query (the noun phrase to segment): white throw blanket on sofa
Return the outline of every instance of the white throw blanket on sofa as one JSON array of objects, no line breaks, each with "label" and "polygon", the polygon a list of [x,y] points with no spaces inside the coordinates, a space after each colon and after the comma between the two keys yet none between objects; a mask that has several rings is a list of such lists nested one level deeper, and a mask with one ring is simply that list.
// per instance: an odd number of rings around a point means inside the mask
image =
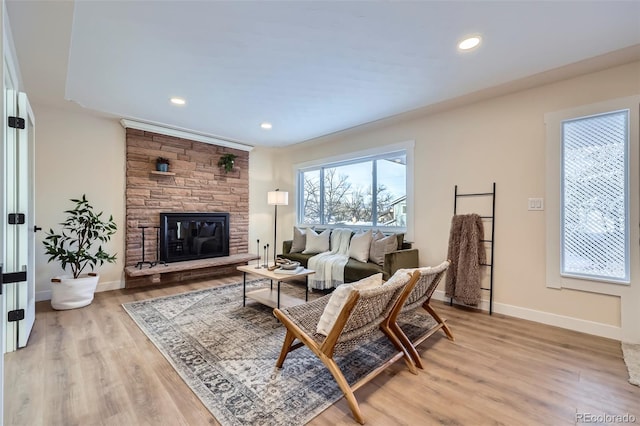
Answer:
[{"label": "white throw blanket on sofa", "polygon": [[349,246],[352,231],[349,229],[334,229],[331,233],[331,250],[311,257],[308,262],[308,268],[315,271],[315,274],[309,276],[308,284],[310,289],[327,289],[334,288],[344,283],[344,269],[349,259]]}]

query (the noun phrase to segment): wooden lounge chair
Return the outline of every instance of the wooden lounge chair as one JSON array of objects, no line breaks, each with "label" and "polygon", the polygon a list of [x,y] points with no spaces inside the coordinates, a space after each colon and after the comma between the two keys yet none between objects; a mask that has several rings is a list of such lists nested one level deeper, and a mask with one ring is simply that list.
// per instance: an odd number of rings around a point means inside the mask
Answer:
[{"label": "wooden lounge chair", "polygon": [[[331,373],[344,394],[355,419],[364,425],[364,419],[353,392],[402,357],[411,371],[417,375],[417,370],[409,353],[390,329],[389,317],[397,301],[399,303],[404,290],[407,294],[419,280],[420,275],[417,271],[413,276],[406,273],[395,276],[383,285],[372,289],[351,291],[344,306],[340,311],[334,325],[326,336],[316,332],[318,322],[331,295],[326,296],[304,304],[283,309],[275,309],[274,314],[286,328],[286,334],[276,367],[281,368],[288,353],[305,345],[322,361]],[[334,359],[334,353],[347,353],[366,342],[380,336],[380,330],[384,333],[398,350],[398,354],[353,385],[349,384]]]},{"label": "wooden lounge chair", "polygon": [[[436,313],[430,305],[430,301],[433,294],[444,274],[451,262],[447,260],[436,266],[411,269],[404,269],[397,271],[400,273],[407,272],[405,273],[419,274],[419,279],[408,295],[407,293],[402,296],[407,300],[400,301],[394,308],[390,315],[389,322],[389,327],[409,353],[417,366],[422,369],[424,368],[416,347],[439,330],[442,329],[449,339],[453,341],[454,337],[450,329],[443,319]],[[398,324],[397,319],[421,307],[427,311],[435,320],[437,324],[412,340],[410,340]]]}]

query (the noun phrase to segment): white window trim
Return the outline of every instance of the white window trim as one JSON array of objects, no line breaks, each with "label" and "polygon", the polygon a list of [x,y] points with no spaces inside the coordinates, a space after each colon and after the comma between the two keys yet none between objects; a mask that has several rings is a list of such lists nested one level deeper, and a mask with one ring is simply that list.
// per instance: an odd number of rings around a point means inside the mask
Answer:
[{"label": "white window trim", "polygon": [[[402,150],[406,150],[406,169],[407,221],[406,230],[402,229],[405,233],[405,240],[409,241],[413,240],[414,221],[414,156],[415,140],[386,145],[365,150],[340,154],[335,156],[321,158],[305,162],[299,163],[293,165],[293,171],[295,178],[295,188],[294,192],[297,205],[301,189],[298,177],[298,172],[327,164],[355,160],[362,158],[369,157]],[[300,215],[296,206],[296,226],[305,227],[310,225],[299,223]],[[370,229],[372,226],[350,226],[350,228],[359,229],[357,228]],[[402,228],[386,227],[383,229],[393,232]],[[334,225],[322,225],[323,228],[332,228],[337,227]]]},{"label": "white window trim", "polygon": [[629,230],[630,252],[629,257],[631,282],[639,275],[640,251],[638,244],[640,233],[637,225],[640,220],[640,174],[638,170],[640,165],[639,134],[638,128],[640,95],[635,95],[545,114],[546,134],[546,281],[546,287],[560,289],[564,288],[619,296],[628,287],[628,283],[592,279],[584,277],[564,276],[560,275],[561,243],[561,201],[562,121],[574,118],[595,115],[613,111],[629,109],[629,144],[628,149],[629,187]]}]

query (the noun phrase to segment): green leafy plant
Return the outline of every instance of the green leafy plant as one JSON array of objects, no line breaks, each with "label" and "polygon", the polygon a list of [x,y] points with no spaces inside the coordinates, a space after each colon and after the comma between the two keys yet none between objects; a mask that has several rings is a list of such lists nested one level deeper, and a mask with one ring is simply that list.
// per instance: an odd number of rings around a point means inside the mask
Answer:
[{"label": "green leafy plant", "polygon": [[157,164],[165,164],[170,165],[170,160],[166,158],[162,157],[158,157],[156,161]]},{"label": "green leafy plant", "polygon": [[237,155],[229,153],[222,155],[218,162],[218,166],[224,167],[225,171],[225,172],[229,172],[233,169],[235,160],[237,157]]},{"label": "green leafy plant", "polygon": [[48,262],[59,261],[63,270],[70,266],[74,279],[79,277],[83,270],[89,265],[92,271],[96,265],[101,265],[106,262],[115,263],[116,255],[111,255],[104,251],[101,244],[95,250],[94,245],[98,242],[108,242],[116,231],[117,227],[111,215],[107,221],[102,219],[102,212],[96,214],[83,193],[82,199],[70,199],[75,204],[75,208],[64,211],[68,215],[66,220],[61,223],[63,229],[59,235],[50,229],[43,242],[46,250],[46,254],[50,256]]}]

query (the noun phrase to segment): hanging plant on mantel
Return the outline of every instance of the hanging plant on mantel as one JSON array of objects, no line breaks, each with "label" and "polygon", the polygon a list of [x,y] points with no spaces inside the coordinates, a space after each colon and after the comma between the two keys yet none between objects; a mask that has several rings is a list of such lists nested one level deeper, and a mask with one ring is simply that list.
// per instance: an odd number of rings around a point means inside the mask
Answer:
[{"label": "hanging plant on mantel", "polygon": [[218,166],[223,167],[224,167],[225,173],[232,171],[237,155],[229,153],[222,155],[218,162]]}]

